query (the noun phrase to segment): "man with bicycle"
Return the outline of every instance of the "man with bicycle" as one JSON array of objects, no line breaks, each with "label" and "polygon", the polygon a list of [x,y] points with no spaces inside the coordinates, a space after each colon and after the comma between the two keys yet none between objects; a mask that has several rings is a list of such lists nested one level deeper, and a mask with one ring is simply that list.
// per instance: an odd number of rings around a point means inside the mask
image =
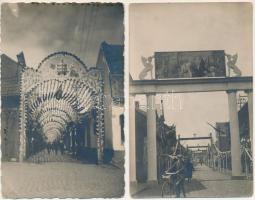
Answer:
[{"label": "man with bicycle", "polygon": [[166,187],[164,186],[168,186],[169,188],[169,193],[170,195],[175,193],[176,195],[176,197],[180,197],[181,192],[182,192],[184,197],[186,197],[184,186],[185,175],[185,171],[186,171],[182,155],[169,155],[172,161],[171,167],[166,171],[164,175],[162,175],[162,178],[165,179],[164,183],[163,183],[161,191],[162,197],[164,196]]},{"label": "man with bicycle", "polygon": [[185,177],[185,167],[183,159],[183,156],[181,155],[177,155],[177,159],[175,164],[176,172],[177,172],[174,179],[175,179],[175,185],[176,197],[179,198],[180,198],[181,192],[182,192],[184,197],[186,197],[184,185]]}]

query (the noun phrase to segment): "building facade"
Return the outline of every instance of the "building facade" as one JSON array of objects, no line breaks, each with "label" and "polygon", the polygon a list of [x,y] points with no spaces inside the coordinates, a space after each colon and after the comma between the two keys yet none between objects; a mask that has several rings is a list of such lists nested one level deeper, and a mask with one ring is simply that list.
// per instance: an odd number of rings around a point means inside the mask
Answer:
[{"label": "building facade", "polygon": [[106,156],[110,158],[114,155],[117,157],[121,156],[124,160],[124,58],[123,54],[124,50],[124,45],[112,45],[102,41],[100,48],[97,64],[97,68],[102,69],[104,76],[104,107],[105,113],[104,117],[105,129],[105,150]]},{"label": "building facade", "polygon": [[19,119],[20,111],[19,113],[20,97],[20,87],[22,68],[18,63],[3,53],[1,56],[1,103],[2,101],[1,108],[1,141],[2,160],[18,160],[19,138]]},{"label": "building facade", "polygon": [[229,122],[216,122],[216,144],[220,151],[229,151],[230,149],[230,127]]}]

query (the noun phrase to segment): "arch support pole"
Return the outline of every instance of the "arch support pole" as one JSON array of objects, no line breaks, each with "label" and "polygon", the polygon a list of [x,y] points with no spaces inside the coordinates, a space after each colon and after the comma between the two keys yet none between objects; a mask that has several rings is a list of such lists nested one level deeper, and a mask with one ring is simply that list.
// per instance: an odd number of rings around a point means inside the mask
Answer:
[{"label": "arch support pole", "polygon": [[231,155],[232,175],[232,179],[241,179],[243,178],[242,174],[241,163],[241,150],[239,128],[238,114],[237,107],[236,91],[232,90],[228,91],[227,92],[228,96],[229,112],[230,129],[231,137]]},{"label": "arch support pole", "polygon": [[157,157],[156,138],[156,120],[155,101],[155,95],[153,94],[149,94],[151,95],[147,95],[147,142],[147,154],[149,159],[148,160],[148,182],[156,182],[157,180]]}]

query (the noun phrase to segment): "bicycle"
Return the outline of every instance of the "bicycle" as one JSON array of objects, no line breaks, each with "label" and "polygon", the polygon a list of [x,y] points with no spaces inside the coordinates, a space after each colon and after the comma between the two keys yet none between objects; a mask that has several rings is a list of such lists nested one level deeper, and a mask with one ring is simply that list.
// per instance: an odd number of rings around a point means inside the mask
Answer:
[{"label": "bicycle", "polygon": [[171,173],[166,171],[162,176],[163,182],[161,189],[161,195],[162,199],[163,197],[168,195],[169,194],[171,198],[174,194],[175,196],[175,183],[173,179],[173,175],[177,175],[179,173],[177,172],[173,172]]}]

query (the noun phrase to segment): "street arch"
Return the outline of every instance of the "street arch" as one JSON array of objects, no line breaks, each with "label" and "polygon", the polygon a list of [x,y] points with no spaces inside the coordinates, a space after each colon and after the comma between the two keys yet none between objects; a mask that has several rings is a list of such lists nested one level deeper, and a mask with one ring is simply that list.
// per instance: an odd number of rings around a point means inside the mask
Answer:
[{"label": "street arch", "polygon": [[[23,69],[21,81],[20,130],[20,151],[19,160],[21,161],[25,159],[30,155],[34,153],[31,149],[33,145],[26,141],[35,141],[34,135],[40,134],[45,144],[64,140],[65,134],[69,134],[71,128],[72,129],[70,134],[74,134],[75,138],[78,134],[76,128],[81,125],[80,121],[89,114],[93,116],[95,123],[95,134],[97,138],[97,158],[98,162],[102,162],[103,154],[104,123],[103,120],[104,116],[103,103],[103,90],[102,71],[96,68],[88,68],[82,60],[72,53],[66,52],[56,52],[44,58],[39,64],[36,69],[27,67]],[[78,141],[71,145],[78,145]],[[27,153],[29,150],[30,154]]]},{"label": "street arch", "polygon": [[136,145],[135,136],[136,132],[135,127],[135,95],[146,95],[147,101],[147,154],[151,156],[148,160],[148,181],[157,181],[157,159],[156,136],[156,124],[155,101],[155,95],[157,94],[180,93],[206,92],[223,91],[227,93],[228,97],[231,139],[231,153],[236,156],[232,160],[232,178],[240,178],[241,174],[241,157],[239,129],[237,111],[237,106],[236,91],[243,91],[247,93],[248,97],[249,121],[251,121],[250,133],[251,141],[253,137],[252,110],[253,97],[253,77],[248,76],[246,77],[228,77],[206,78],[178,79],[168,79],[160,80],[156,79],[148,80],[130,80],[129,95],[130,93],[129,104],[130,109],[129,113],[130,135],[130,176],[131,182],[136,182]]}]

